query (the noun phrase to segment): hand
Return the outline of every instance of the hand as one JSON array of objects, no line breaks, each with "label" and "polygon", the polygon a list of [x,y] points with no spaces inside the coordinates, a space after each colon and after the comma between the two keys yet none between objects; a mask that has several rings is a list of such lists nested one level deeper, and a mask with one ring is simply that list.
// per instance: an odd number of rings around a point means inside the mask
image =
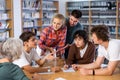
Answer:
[{"label": "hand", "polygon": [[41,51],[41,55],[39,56],[45,56],[45,53],[42,49]]},{"label": "hand", "polygon": [[54,51],[55,50],[51,47],[46,47],[47,50],[51,52],[49,53],[53,53]]},{"label": "hand", "polygon": [[47,54],[45,57],[47,60],[53,60],[54,58],[54,54],[52,53]]},{"label": "hand", "polygon": [[72,44],[68,44],[66,45],[60,49],[55,52],[58,53],[63,54],[63,50],[70,47],[71,45]]},{"label": "hand", "polygon": [[72,44],[67,44],[66,47],[67,48],[71,47]]},{"label": "hand", "polygon": [[80,68],[79,65],[75,64],[74,65],[73,63],[72,68],[76,71]]},{"label": "hand", "polygon": [[60,67],[53,67],[51,68],[52,72],[59,72],[60,71]]},{"label": "hand", "polygon": [[66,63],[63,67],[65,70],[69,68],[69,67]]},{"label": "hand", "polygon": [[89,70],[84,68],[80,68],[80,70],[79,68],[80,74],[85,75],[87,75],[92,74],[92,70]]}]

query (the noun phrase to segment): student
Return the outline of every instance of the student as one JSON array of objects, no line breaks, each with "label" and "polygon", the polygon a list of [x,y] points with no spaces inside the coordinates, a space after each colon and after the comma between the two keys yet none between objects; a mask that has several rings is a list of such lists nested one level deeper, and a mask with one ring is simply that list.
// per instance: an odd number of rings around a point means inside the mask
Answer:
[{"label": "student", "polygon": [[[99,44],[98,51],[98,56],[95,62],[91,63],[92,64],[78,65],[73,65],[74,70],[76,68],[81,68],[79,69],[81,74],[84,75],[112,75],[115,70],[115,69],[118,65],[118,64],[120,61],[120,40],[116,39],[110,39],[109,37],[109,33],[108,28],[104,25],[100,25],[93,27],[91,31],[92,37],[93,40],[95,44]],[[106,68],[100,68],[100,67],[103,62],[105,58],[109,60],[108,65]]]},{"label": "student", "polygon": [[[49,59],[53,59],[52,53],[47,55],[42,59],[39,57],[35,49],[37,46],[37,41],[34,33],[30,31],[26,31],[28,32],[23,32],[20,36],[20,38],[23,42],[23,46],[24,48],[21,56],[19,57],[21,58],[16,60],[12,63],[16,64],[24,70],[28,71],[28,72],[32,73],[46,71],[48,70],[40,67],[42,64],[43,65],[46,60]],[[39,66],[39,67],[32,67],[32,61],[35,61]]]},{"label": "student", "polygon": [[75,32],[73,38],[74,36],[74,42],[71,46],[69,50],[69,52],[68,57],[66,61],[66,66],[65,64],[64,68],[68,68],[70,65],[75,64],[85,64],[92,63],[94,59],[95,53],[95,45],[91,42],[89,41],[87,32],[83,30],[79,30]]},{"label": "student", "polygon": [[[82,15],[82,12],[79,10],[74,10],[70,13],[72,14],[66,19],[65,23],[67,27],[67,31],[66,40],[66,44],[65,42],[66,46],[68,44],[72,44],[73,42],[73,34],[78,30],[83,30],[83,26],[81,25],[79,21]],[[65,59],[67,59],[68,55],[69,48],[66,48],[65,53]]]},{"label": "student", "polygon": [[41,34],[40,35],[39,46],[44,52],[48,51],[53,52],[55,52],[55,50],[60,51],[57,53],[62,54],[64,53],[64,50],[61,50],[65,45],[66,34],[67,28],[68,27],[64,26],[65,19],[63,15],[61,14],[57,14],[53,16],[52,20],[52,24],[49,26],[43,29]]},{"label": "student", "polygon": [[14,38],[10,38],[6,40],[1,46],[1,50],[0,53],[1,51],[0,56],[0,80],[31,80],[29,79],[28,79],[24,73],[21,68],[20,68],[16,65],[15,65],[11,62],[19,58],[22,52],[23,44],[23,42],[19,39]]}]

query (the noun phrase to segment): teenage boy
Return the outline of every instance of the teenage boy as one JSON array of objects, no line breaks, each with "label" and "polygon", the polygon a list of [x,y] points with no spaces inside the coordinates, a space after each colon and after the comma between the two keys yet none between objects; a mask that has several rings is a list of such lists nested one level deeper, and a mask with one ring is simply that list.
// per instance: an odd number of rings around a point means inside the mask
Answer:
[{"label": "teenage boy", "polygon": [[[23,51],[21,56],[19,57],[21,58],[16,60],[12,63],[16,64],[24,70],[28,71],[28,72],[32,73],[46,71],[48,70],[44,68],[42,68],[40,66],[43,65],[46,60],[49,59],[53,59],[53,57],[52,53],[47,55],[42,59],[39,57],[35,49],[37,46],[37,40],[34,33],[30,31],[26,31],[28,32],[23,32],[20,36],[20,38],[23,42]],[[39,67],[34,67],[32,67],[32,64],[34,60],[38,65],[39,65]]]}]

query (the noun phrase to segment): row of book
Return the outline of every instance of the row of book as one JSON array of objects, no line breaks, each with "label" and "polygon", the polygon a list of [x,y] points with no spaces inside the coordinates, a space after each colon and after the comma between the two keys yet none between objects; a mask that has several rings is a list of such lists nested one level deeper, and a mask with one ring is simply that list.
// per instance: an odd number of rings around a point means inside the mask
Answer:
[{"label": "row of book", "polygon": [[35,19],[36,18],[40,18],[40,13],[38,12],[33,12],[29,13],[27,12],[25,13],[24,11],[22,15],[24,19],[27,18],[31,18]]},{"label": "row of book", "polygon": [[0,0],[0,10],[1,10],[5,9],[5,0]]},{"label": "row of book", "polygon": [[23,2],[23,8],[30,8],[28,9],[33,8],[39,8],[40,10],[40,0],[23,0],[22,4]]},{"label": "row of book", "polygon": [[6,13],[0,13],[0,20],[5,20],[9,18],[9,15]]}]

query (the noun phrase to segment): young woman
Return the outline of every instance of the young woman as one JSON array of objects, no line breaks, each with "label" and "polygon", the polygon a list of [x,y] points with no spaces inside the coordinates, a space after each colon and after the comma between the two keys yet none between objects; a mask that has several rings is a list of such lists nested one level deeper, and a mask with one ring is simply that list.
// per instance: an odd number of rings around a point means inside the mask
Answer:
[{"label": "young woman", "polygon": [[67,59],[66,62],[67,65],[63,66],[66,68],[68,68],[70,65],[75,64],[85,64],[92,63],[94,59],[95,53],[95,45],[91,42],[89,41],[87,32],[83,30],[79,30],[75,32],[74,35],[74,42],[71,46],[69,50],[69,54]]},{"label": "young woman", "polygon": [[64,52],[64,50],[61,50],[65,45],[66,34],[67,28],[68,27],[64,26],[65,19],[63,15],[61,14],[56,14],[52,19],[52,25],[49,26],[43,29],[41,34],[40,35],[39,46],[44,52],[48,51],[53,52],[56,50],[60,52],[57,53],[63,54]]}]

